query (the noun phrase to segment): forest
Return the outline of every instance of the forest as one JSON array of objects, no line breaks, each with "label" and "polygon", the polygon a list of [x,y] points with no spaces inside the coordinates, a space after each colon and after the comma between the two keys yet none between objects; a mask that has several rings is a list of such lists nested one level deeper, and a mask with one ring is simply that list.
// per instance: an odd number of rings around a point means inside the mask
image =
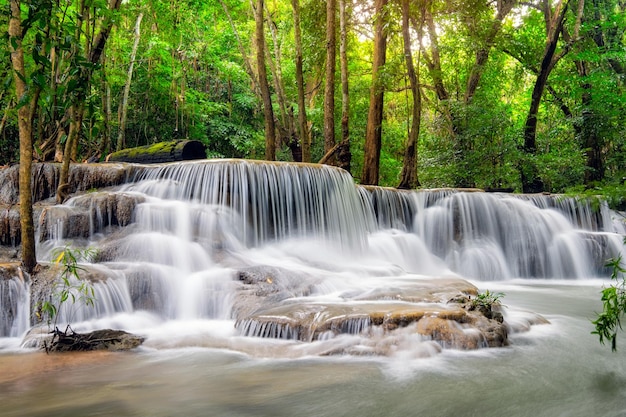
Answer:
[{"label": "forest", "polygon": [[[33,160],[62,162],[103,161],[112,151],[176,139],[193,139],[205,143],[210,158],[246,158],[327,163],[346,168],[359,183],[404,188],[468,187],[523,192],[590,192],[612,195],[616,205],[623,204],[626,148],[625,44],[626,4],[623,0],[327,0],[211,0],[207,1],[119,0],[11,0],[2,7],[0,122],[0,165],[16,163],[31,152]],[[20,158],[20,143],[27,148]]]}]

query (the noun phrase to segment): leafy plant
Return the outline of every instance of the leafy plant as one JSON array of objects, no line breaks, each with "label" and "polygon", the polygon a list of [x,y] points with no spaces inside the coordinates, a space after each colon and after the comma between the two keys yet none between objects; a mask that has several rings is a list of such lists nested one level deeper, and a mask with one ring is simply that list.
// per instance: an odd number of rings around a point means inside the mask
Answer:
[{"label": "leafy plant", "polygon": [[622,257],[621,255],[616,258],[610,259],[606,266],[612,270],[611,279],[616,282],[612,285],[602,290],[603,311],[599,313],[596,319],[592,321],[596,329],[591,333],[598,335],[600,343],[603,344],[610,339],[612,351],[616,351],[617,335],[618,330],[622,329],[621,319],[626,311],[626,270],[622,263]]},{"label": "leafy plant", "polygon": [[502,304],[500,300],[504,297],[505,294],[501,292],[497,293],[490,292],[488,289],[484,293],[480,293],[474,298],[470,300],[470,305],[471,309],[491,311],[493,306],[501,306]]},{"label": "leafy plant", "polygon": [[[95,293],[93,287],[87,282],[80,279],[80,271],[85,270],[78,265],[79,260],[90,260],[95,254],[95,250],[89,248],[85,249],[72,249],[67,246],[63,248],[55,251],[53,257],[54,263],[62,265],[62,272],[59,280],[55,283],[52,293],[47,301],[39,302],[37,310],[37,316],[42,320],[46,320],[48,327],[53,329],[52,332],[56,334],[60,333],[57,327],[60,309],[69,301],[73,305],[79,302],[81,305],[93,307],[95,302]],[[70,328],[68,323],[66,331]]]}]

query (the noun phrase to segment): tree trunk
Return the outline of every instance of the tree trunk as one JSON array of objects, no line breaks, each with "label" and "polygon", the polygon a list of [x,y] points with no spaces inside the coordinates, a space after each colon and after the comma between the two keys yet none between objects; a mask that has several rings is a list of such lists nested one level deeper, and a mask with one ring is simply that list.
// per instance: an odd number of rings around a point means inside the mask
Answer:
[{"label": "tree trunk", "polygon": [[342,101],[342,113],[341,124],[342,138],[341,142],[345,150],[338,159],[338,165],[350,173],[351,167],[350,137],[349,126],[349,111],[350,107],[349,98],[349,81],[347,51],[347,27],[346,4],[346,0],[340,0],[340,63],[341,79]]},{"label": "tree trunk", "polygon": [[[401,0],[402,16],[402,32],[404,48],[404,53],[407,67],[407,71],[413,100],[411,128],[410,129],[404,156],[400,182],[397,188],[412,189],[418,187],[419,183],[417,172],[417,151],[421,122],[421,91],[419,87],[419,75],[415,69],[411,47],[411,41],[409,29],[409,12],[410,14],[409,0]],[[421,36],[421,26],[418,34]],[[418,69],[419,67],[419,57],[418,59]]]},{"label": "tree trunk", "polygon": [[268,15],[266,19],[270,32],[272,38],[274,57],[271,57],[269,48],[266,48],[267,61],[271,71],[278,104],[278,108],[280,112],[280,118],[283,129],[287,132],[293,131],[292,123],[287,110],[287,103],[282,74],[281,64],[282,60],[280,43],[276,31],[276,26],[269,13],[266,5],[266,11]]},{"label": "tree trunk", "polygon": [[297,162],[302,162],[302,154],[299,142],[297,138],[294,116],[292,106],[288,104],[284,86],[281,65],[282,60],[281,47],[276,29],[276,24],[271,18],[269,10],[265,9],[268,14],[267,21],[272,37],[274,57],[271,56],[268,49],[266,49],[266,55],[270,68],[275,87],[276,94],[280,116],[280,121],[278,130],[280,140],[278,146],[287,145],[292,153],[292,159]]},{"label": "tree trunk", "polygon": [[[33,149],[32,142],[32,133],[31,106],[23,105],[18,110],[18,124],[20,144],[19,190],[22,262],[22,266],[29,274],[33,271],[37,263],[36,258],[33,214],[32,205],[31,174]],[[11,60],[13,69],[17,102],[21,101],[27,93],[25,82],[26,78],[22,42],[20,0],[10,0],[11,14],[8,31],[10,39]]]},{"label": "tree trunk", "polygon": [[265,159],[271,161],[275,160],[276,149],[275,138],[276,138],[274,116],[272,105],[271,96],[267,76],[267,71],[265,65],[265,45],[264,22],[264,0],[257,0],[257,5],[255,11],[256,34],[257,52],[258,80],[263,102],[265,125]]},{"label": "tree trunk", "polygon": [[[335,89],[336,41],[335,28],[336,0],[328,0],[326,3],[326,73],[325,87],[324,110],[324,149],[326,153],[335,146],[335,128],[334,115],[335,103],[334,99]],[[333,158],[329,162],[334,165]]]},{"label": "tree trunk", "polygon": [[525,165],[520,168],[523,192],[528,193],[535,193],[543,191],[543,183],[539,177],[533,157],[536,153],[536,142],[537,116],[542,96],[546,86],[549,74],[560,57],[555,54],[557,46],[557,42],[563,26],[566,11],[567,11],[569,0],[563,0],[557,7],[550,22],[548,29],[548,36],[538,75],[532,92],[530,108],[526,119],[524,131],[524,141],[523,150],[527,157],[521,162]]},{"label": "tree trunk", "polygon": [[302,154],[302,162],[311,162],[311,146],[307,123],[305,96],[305,89],[303,73],[303,67],[302,46],[300,20],[300,15],[299,0],[292,0],[292,6],[294,14],[294,33],[296,53],[296,81],[298,93],[298,120],[300,140],[300,146]]},{"label": "tree trunk", "polygon": [[[104,93],[101,98],[102,109],[103,113],[103,125],[104,125],[102,141],[100,145],[99,152],[100,158],[107,154],[108,154],[111,142],[111,91],[110,83],[108,81],[106,73],[106,63],[103,62],[102,71],[102,81],[101,86]],[[103,61],[107,57],[103,55]]]},{"label": "tree trunk", "polygon": [[118,115],[119,127],[116,148],[117,151],[123,149],[125,142],[125,133],[128,105],[128,100],[136,55],[140,39],[140,25],[143,17],[143,13],[139,13],[137,17],[134,29],[134,40],[133,47],[131,51],[130,62],[127,74],[127,78],[124,87],[122,99],[119,105]]},{"label": "tree trunk", "polygon": [[372,74],[372,83],[370,89],[370,100],[366,130],[363,169],[361,183],[367,185],[377,185],[379,180],[379,168],[381,147],[384,94],[384,88],[380,78],[380,74],[386,61],[386,34],[385,25],[384,8],[387,4],[389,0],[374,0],[375,14],[374,44]]},{"label": "tree trunk", "polygon": [[[89,52],[88,60],[93,65],[87,69],[83,69],[77,76],[77,83],[84,86],[79,92],[75,101],[70,108],[70,130],[66,141],[56,198],[57,203],[64,202],[70,190],[69,177],[69,169],[72,157],[76,152],[82,121],[86,96],[95,66],[99,61],[104,51],[105,44],[112,29],[114,19],[109,18],[104,20],[101,28],[93,43],[93,47]],[[113,12],[119,9],[122,0],[109,0],[109,12]],[[82,24],[77,26],[77,37],[78,39]],[[79,20],[82,20],[82,13]]]}]

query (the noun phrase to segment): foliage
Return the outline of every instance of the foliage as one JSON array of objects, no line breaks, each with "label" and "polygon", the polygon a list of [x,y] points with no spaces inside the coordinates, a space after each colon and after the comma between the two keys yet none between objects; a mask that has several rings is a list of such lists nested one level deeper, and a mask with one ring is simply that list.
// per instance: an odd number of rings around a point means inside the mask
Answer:
[{"label": "foliage", "polygon": [[502,292],[494,293],[487,290],[485,292],[477,294],[476,297],[470,300],[470,307],[473,309],[491,311],[493,307],[502,306],[501,299],[506,295]]},{"label": "foliage", "polygon": [[626,183],[622,182],[617,183],[611,183],[601,184],[588,188],[581,186],[576,186],[566,189],[566,195],[581,199],[588,199],[592,205],[592,208],[599,208],[601,201],[604,201],[611,209],[621,211],[626,210]]},{"label": "foliage", "polygon": [[596,329],[591,333],[598,335],[600,343],[604,345],[605,341],[611,341],[611,348],[614,352],[617,347],[617,331],[622,329],[622,318],[626,312],[626,269],[622,262],[622,257],[621,255],[616,258],[609,260],[606,266],[612,270],[611,278],[614,282],[614,284],[602,290],[603,311],[597,315],[596,319],[592,321]]},{"label": "foliage", "polygon": [[[82,306],[93,307],[95,302],[95,295],[93,287],[87,282],[80,279],[80,272],[85,270],[78,265],[78,261],[91,259],[95,254],[94,249],[74,249],[67,247],[54,251],[54,263],[63,266],[59,280],[54,285],[52,293],[47,301],[40,302],[37,309],[37,315],[41,320],[45,320],[49,328],[58,331],[57,327],[57,323],[61,309],[69,303],[73,306],[78,302]],[[68,328],[72,313],[67,315],[68,321]]]},{"label": "foliage", "polygon": [[[576,6],[569,9],[559,47],[565,54],[550,74],[537,116],[537,153],[528,158],[523,151],[523,129],[545,44],[546,20],[542,11],[517,2],[493,38],[495,3],[484,1],[411,2],[411,32],[414,57],[422,88],[422,116],[418,152],[419,179],[423,187],[467,186],[520,189],[520,173],[532,162],[547,191],[562,192],[584,183],[587,189],[598,188],[613,200],[621,199],[616,191],[626,175],[623,164],[626,154],[626,99],[624,79],[624,4],[615,0],[586,4],[577,41],[569,42],[563,37],[576,31]],[[133,43],[132,29],[139,11],[145,16],[130,89],[124,147],[133,147],[179,138],[197,139],[206,144],[212,157],[260,158],[264,154],[262,102],[258,96],[254,58],[254,18],[251,3],[233,0],[201,1],[130,0],[123,3],[118,13],[110,14],[106,2],[54,2],[37,0],[22,3],[28,97],[15,97],[10,68],[7,8],[3,11],[0,28],[3,34],[0,49],[0,119],[7,115],[0,124],[0,165],[17,162],[17,108],[39,91],[40,95],[32,114],[36,154],[39,160],[51,160],[67,138],[71,105],[83,99],[85,112],[76,161],[96,156],[103,160],[119,128],[118,116]],[[411,107],[397,2],[389,2],[385,25],[387,32],[387,63],[382,71],[385,96],[380,176],[381,185],[396,186],[408,135]],[[357,177],[363,170],[363,149],[372,74],[372,26],[375,19],[367,2],[348,2],[348,52],[352,173]],[[289,115],[297,115],[296,99],[294,22],[291,1],[267,1],[267,63],[277,122],[284,127],[290,127]],[[299,0],[300,8],[307,111],[314,161],[323,157],[323,89],[326,64],[325,43],[326,3],[312,0]],[[102,64],[93,68],[87,58],[102,19],[114,19],[115,25],[109,36]],[[592,150],[603,164],[593,184],[589,178]],[[482,72],[471,100],[465,97],[473,70]],[[336,87],[336,124],[339,138],[341,89]],[[283,142],[277,153],[282,160],[293,159],[289,148]],[[488,60],[476,68],[476,57],[487,50]],[[436,91],[437,76],[448,96],[441,98]],[[418,26],[429,15],[436,33],[429,33],[428,25]],[[84,71],[94,72],[88,83],[79,82]],[[436,49],[439,68],[434,69],[432,48]],[[284,105],[278,102],[280,86],[284,89]],[[81,3],[88,9],[80,13]]]}]

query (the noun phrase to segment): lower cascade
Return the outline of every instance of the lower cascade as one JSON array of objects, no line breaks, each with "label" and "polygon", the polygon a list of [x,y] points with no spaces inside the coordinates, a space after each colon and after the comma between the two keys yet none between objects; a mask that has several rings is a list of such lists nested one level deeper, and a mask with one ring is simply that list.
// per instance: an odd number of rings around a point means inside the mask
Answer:
[{"label": "lower cascade", "polygon": [[[80,262],[80,276],[92,286],[95,306],[67,305],[58,312],[59,327],[69,324],[78,332],[116,327],[142,336],[150,348],[198,346],[230,349],[256,355],[296,356],[345,354],[356,355],[392,355],[400,349],[425,357],[447,348],[462,349],[507,346],[508,335],[548,321],[535,313],[511,310],[500,303],[482,304],[478,286],[488,288],[488,281],[603,278],[609,276],[605,261],[623,254],[624,219],[604,206],[559,196],[502,194],[455,190],[405,191],[355,185],[348,172],[329,166],[232,160],[206,160],[147,166],[132,164],[75,165],[72,170],[76,194],[62,205],[54,205],[48,191],[36,198],[37,254],[43,272],[27,277],[11,259],[17,248],[14,200],[17,191],[8,189],[11,168],[0,169],[3,185],[0,191],[2,258],[0,265],[0,338],[22,339],[32,326],[39,326],[38,307],[54,289],[52,281],[59,278],[58,266],[51,262],[56,249],[65,247],[94,249],[94,259]],[[36,190],[54,190],[54,173],[35,178]],[[26,335],[24,346],[37,345]],[[265,350],[258,343],[275,343]],[[55,168],[34,167],[45,173]]]}]

